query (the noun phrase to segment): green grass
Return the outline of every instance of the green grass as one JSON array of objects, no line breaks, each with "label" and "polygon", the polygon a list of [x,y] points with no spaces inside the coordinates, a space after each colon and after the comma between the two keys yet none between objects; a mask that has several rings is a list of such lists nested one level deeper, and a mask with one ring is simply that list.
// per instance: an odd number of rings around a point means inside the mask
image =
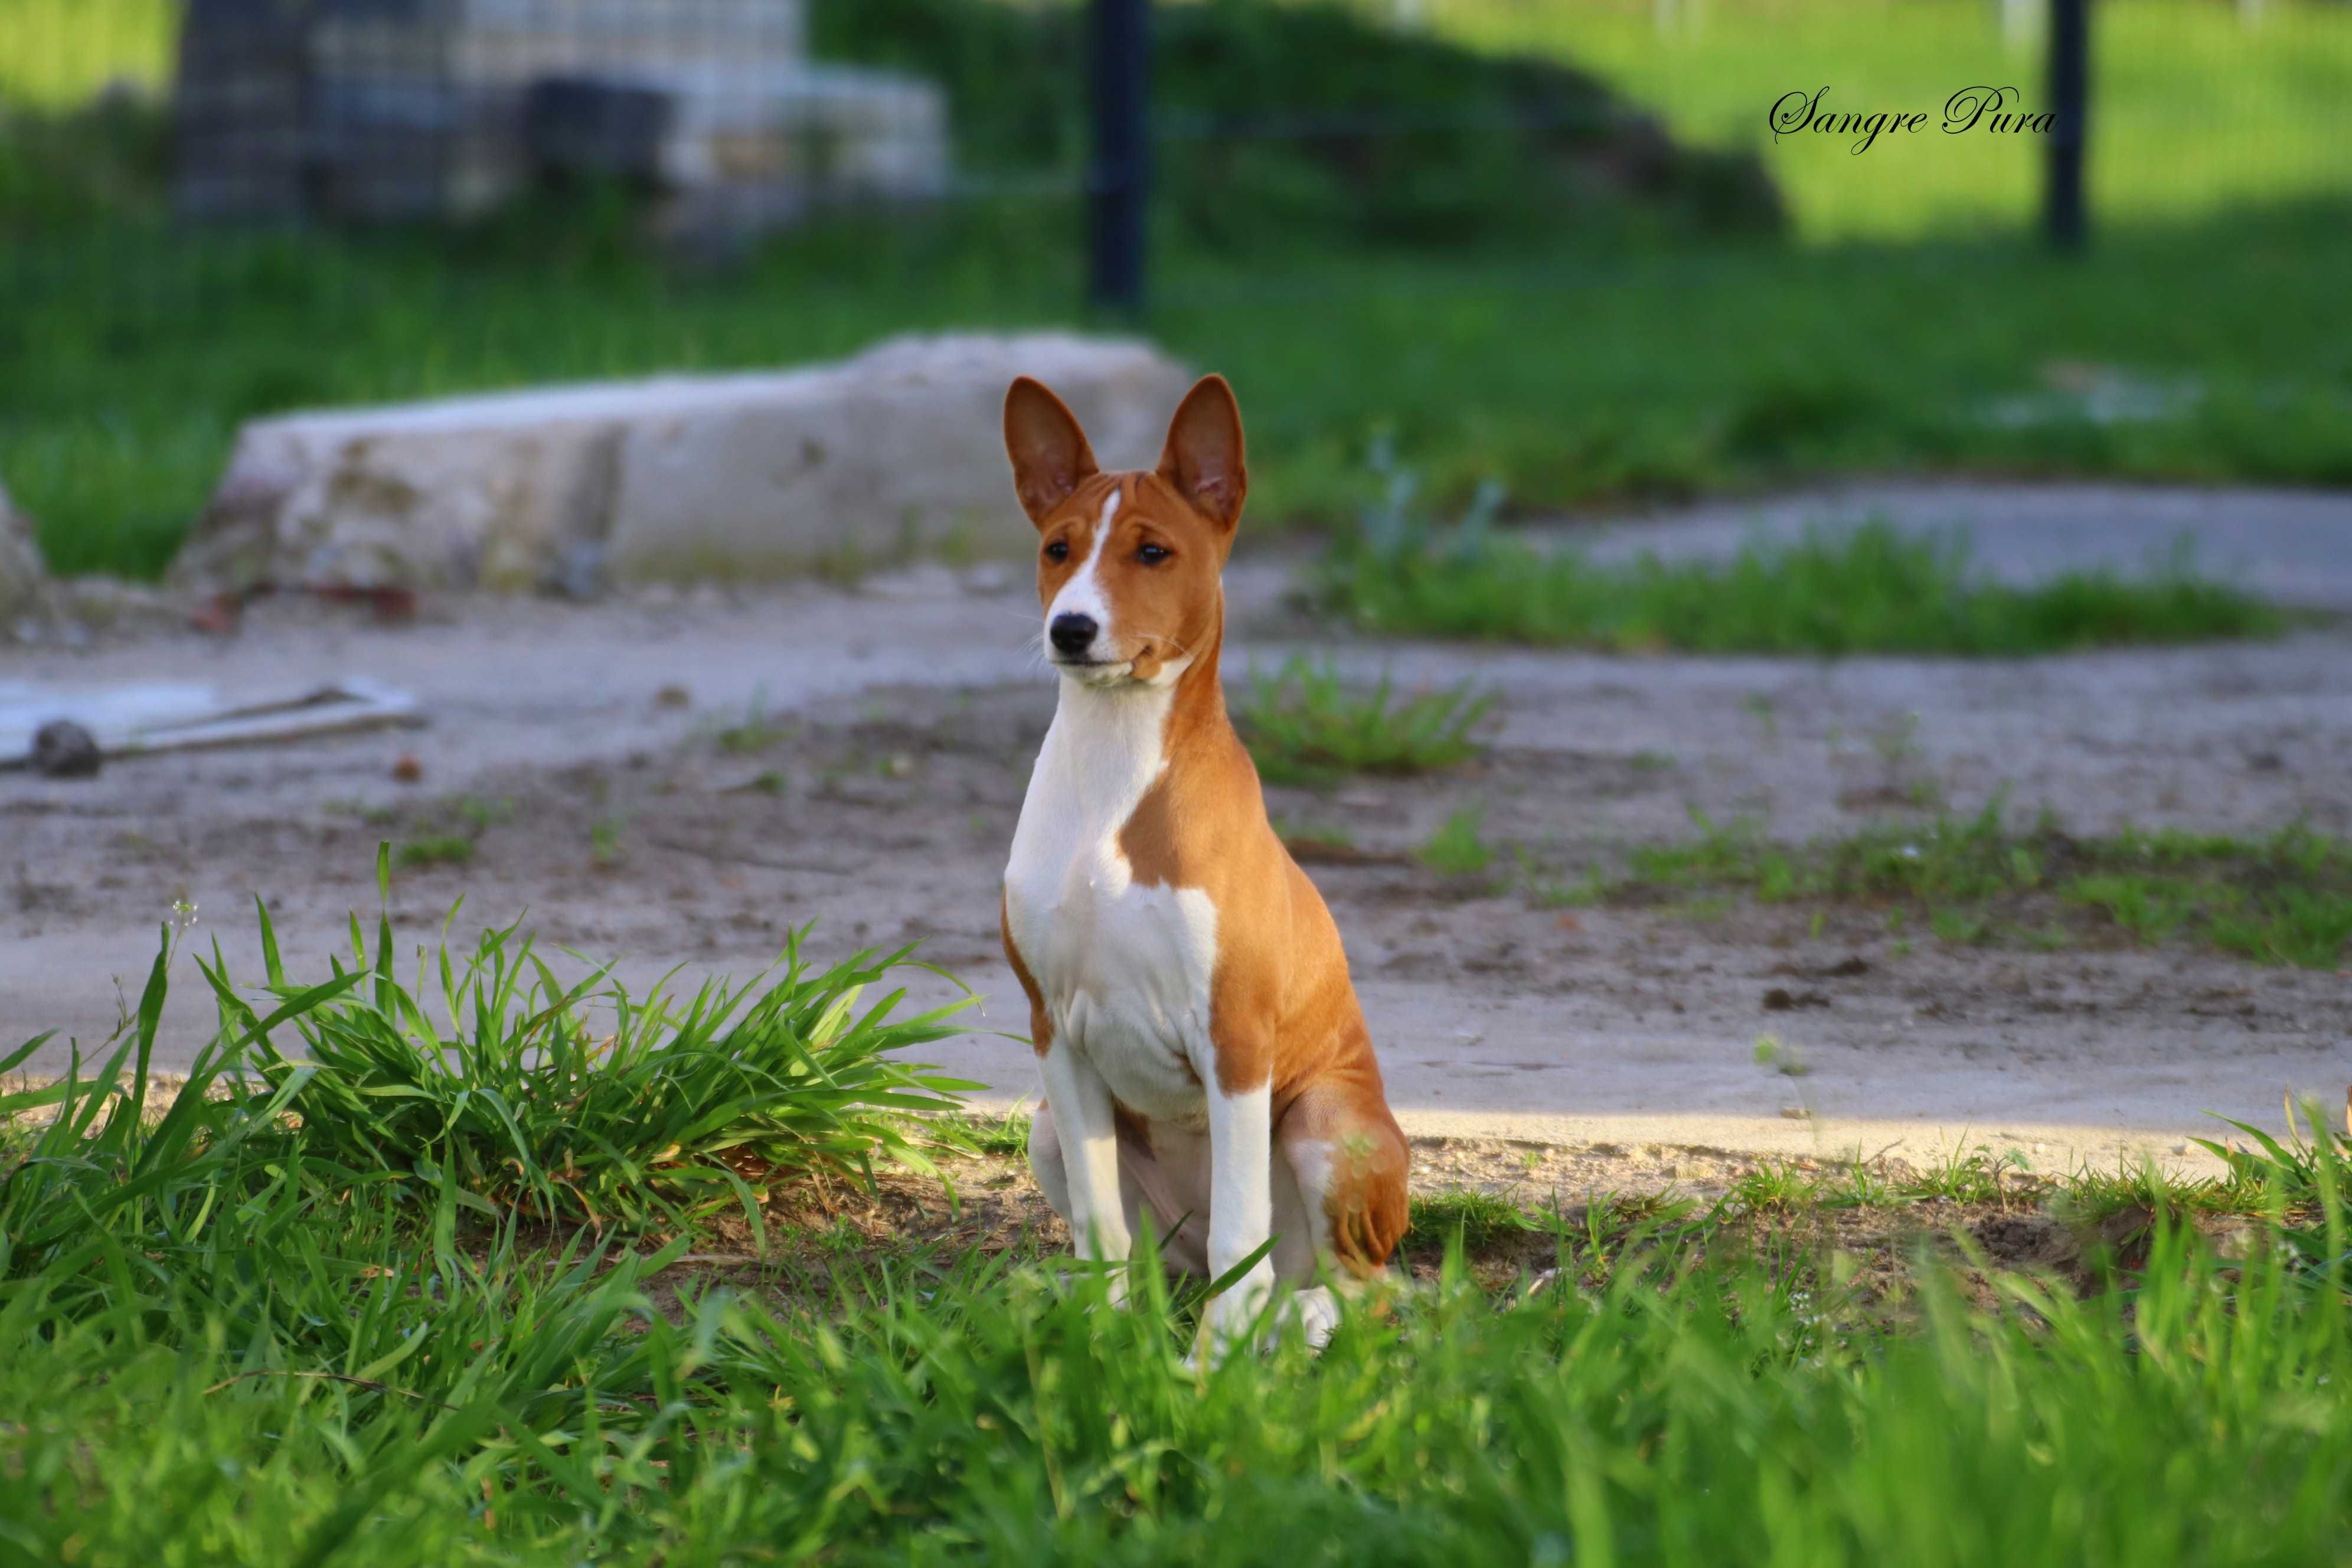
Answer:
[{"label": "green grass", "polygon": [[1465,1188],[1414,1195],[1410,1202],[1405,1247],[1441,1249],[1450,1246],[1472,1252],[1486,1251],[1499,1242],[1522,1234],[1547,1228],[1544,1219],[1507,1198],[1488,1193]]},{"label": "green grass", "polygon": [[1469,682],[1450,689],[1399,693],[1386,673],[1368,690],[1344,685],[1336,664],[1297,656],[1270,675],[1254,670],[1234,717],[1261,775],[1271,784],[1317,784],[1351,773],[1412,774],[1456,766],[1484,752],[1475,732],[1494,707],[1494,697],[1478,693]]},{"label": "green grass", "polygon": [[[2291,963],[2315,968],[2340,966],[2352,945],[2352,894],[2342,890],[2287,886],[2249,910],[2242,900],[2232,897],[2208,917],[2205,932],[2215,944],[2257,962]],[[2217,892],[2215,903],[2225,901]]]},{"label": "green grass", "polygon": [[475,839],[465,836],[453,834],[425,837],[403,842],[394,856],[395,863],[404,868],[466,865],[472,860],[476,848]]},{"label": "green grass", "polygon": [[[257,903],[266,973],[257,990],[238,985],[219,961],[196,963],[220,1005],[220,1036],[199,1058],[173,1116],[193,1124],[147,1149],[142,1159],[187,1158],[201,1171],[231,1154],[279,1162],[284,1180],[303,1183],[289,1160],[478,1214],[522,1213],[541,1222],[673,1228],[731,1208],[756,1232],[762,1190],[810,1173],[870,1176],[876,1156],[931,1168],[904,1123],[907,1113],[950,1109],[964,1084],[907,1064],[900,1053],[950,1034],[961,1002],[906,1017],[903,989],[869,1000],[866,992],[911,964],[909,952],[862,953],[823,970],[805,962],[796,931],[773,973],[745,987],[714,980],[689,996],[633,994],[603,967],[566,983],[514,927],[485,931],[471,952],[415,950],[414,980],[402,984],[389,916],[380,921],[372,953],[354,915],[349,951],[319,984],[289,981],[268,909]],[[136,1032],[91,1081],[66,1084],[14,1102],[18,1110],[57,1101],[81,1128],[123,1134],[139,1113],[169,949],[152,976]],[[35,1247],[44,1221],[23,1209],[11,1215],[11,1236]],[[6,1199],[21,1205],[45,1188],[31,1182],[11,1184]],[[389,848],[379,853],[378,875],[389,897]],[[45,1137],[80,1136],[58,1122]]]},{"label": "green grass", "polygon": [[[1941,134],[1941,107],[1957,88],[1976,83],[2016,85],[2029,108],[2047,108],[2039,43],[2003,44],[1997,6],[1970,0],[1921,0],[1860,7],[1832,0],[1714,0],[1681,9],[1688,24],[1662,31],[1649,4],[1527,4],[1522,0],[1423,0],[1433,28],[1491,49],[1543,51],[1580,61],[1661,111],[1676,134],[1706,142],[1755,147],[1784,190],[1805,236],[1909,237],[1927,230],[2027,223],[2037,207],[2042,139]],[[2095,126],[2088,165],[2092,209],[2102,224],[2178,218],[2228,205],[2341,194],[2346,177],[2339,149],[2352,131],[2352,17],[2332,5],[2273,4],[2249,26],[2238,7],[2184,0],[2114,0],[2095,13]],[[1766,110],[1781,93],[1830,85],[1830,110],[1927,111],[1933,117],[1926,132],[1885,139],[1857,156],[1849,137],[1767,136]]]},{"label": "green grass", "polygon": [[[1110,1308],[1101,1270],[815,1236],[813,1255],[723,1282],[684,1263],[713,1184],[663,1197],[662,1141],[707,1170],[728,1121],[774,1132],[744,1074],[792,1073],[817,1126],[790,1147],[823,1150],[845,1123],[903,1110],[899,1092],[856,1074],[940,1028],[847,1000],[873,961],[663,1010],[618,1007],[623,1034],[603,1050],[577,1016],[604,989],[547,987],[517,936],[486,937],[449,1025],[427,1024],[426,984],[400,987],[385,930],[317,985],[290,983],[274,956],[263,1003],[214,971],[222,1026],[184,1087],[151,1095],[148,1069],[174,962],[167,941],[124,1037],[65,1084],[0,1093],[0,1560],[115,1567],[834,1562],[1876,1563],[1933,1565],[2331,1561],[2352,1521],[2352,1264],[2340,1139],[2248,1154],[2278,1243],[2225,1261],[2158,1214],[2139,1268],[2090,1292],[2003,1277],[1981,1303],[1926,1260],[1892,1299],[1846,1287],[1834,1258],[1764,1244],[1609,1205],[1607,1243],[1487,1198],[1417,1205],[1423,1231],[1554,1237],[1560,1274],[1488,1296],[1453,1253],[1439,1281],[1351,1313],[1319,1360],[1294,1342],[1201,1372],[1185,1364],[1199,1299],[1140,1268],[1127,1310]],[[581,1213],[530,1177],[569,1182],[562,1134],[587,1164],[606,1141],[647,1173],[597,1187],[603,1235],[534,1216]]]},{"label": "green grass", "polygon": [[1034,1119],[1029,1114],[1013,1110],[1000,1115],[969,1112],[948,1116],[933,1115],[926,1123],[927,1129],[941,1135],[944,1142],[983,1154],[1025,1160]]},{"label": "green grass", "polygon": [[[1637,846],[1626,852],[1626,875],[1614,880],[1596,872],[1583,887],[1584,899],[1673,898],[1736,888],[1765,904],[1856,901],[1924,920],[1936,935],[1949,942],[2061,941],[2105,928],[2152,947],[2178,940],[2200,942],[2261,963],[2332,970],[2352,961],[2352,845],[2296,825],[2259,838],[2131,829],[2100,839],[2072,837],[2049,816],[2023,833],[2005,826],[2005,800],[1996,798],[1972,818],[1941,816],[1921,825],[1875,827],[1849,837],[1795,846],[1773,843],[1750,821],[1720,826],[1698,814],[1699,835],[1681,844]],[[2070,910],[2078,915],[2071,932],[2063,917]]]},{"label": "green grass", "polygon": [[[1658,110],[1679,137],[1705,144],[1755,149],[1780,184],[1806,236],[1910,238],[1930,230],[2026,222],[2037,201],[2039,142],[1927,134],[1884,141],[1858,158],[1843,138],[1768,137],[1764,111],[1783,91],[1831,83],[1832,109],[1937,110],[1959,84],[2014,83],[2034,108],[2044,103],[2037,47],[2003,42],[1995,7],[1971,0],[1920,0],[1862,9],[1831,0],[1706,0],[1681,27],[1660,28],[1652,5],[1599,0],[1538,5],[1518,0],[1419,0],[1433,34],[1487,50],[1556,58],[1595,71],[1637,102]],[[2105,221],[2130,223],[2200,216],[2224,206],[2341,195],[2345,185],[2339,152],[2352,102],[2352,17],[2326,4],[2272,3],[2251,26],[2235,7],[2185,0],[2121,0],[2100,9],[2095,37],[2099,121],[2090,166],[2094,208]],[[0,99],[54,110],[71,106],[117,78],[161,87],[172,68],[170,0],[0,0]],[[940,27],[908,29],[899,12],[845,5],[818,7],[824,53],[894,59],[950,79],[968,119],[992,78],[1004,84],[1036,68],[966,32],[961,68]],[[992,114],[1005,134],[1067,154],[1080,137],[1075,115],[1031,92],[1027,115]],[[1394,16],[1393,0],[1353,0],[1383,24]]]},{"label": "green grass", "polygon": [[[1594,243],[1639,237],[1779,233],[1785,224],[1779,196],[1751,153],[1663,142],[1626,124],[1640,115],[1607,81],[1553,57],[1480,53],[1433,31],[1395,27],[1333,5],[1191,0],[1156,12],[1151,62],[1153,221],[1160,234],[1216,253],[1261,258],[1270,253],[1394,244],[1443,252],[1493,240]],[[965,171],[1075,184],[1090,153],[1082,105],[1087,47],[1084,7],[951,0],[814,0],[813,46],[822,57],[888,65],[938,80],[949,95]]]},{"label": "green grass", "polygon": [[[1157,1302],[1118,1313],[1092,1288],[966,1264],[899,1268],[852,1284],[841,1307],[797,1313],[720,1290],[660,1314],[646,1303],[643,1264],[541,1272],[500,1254],[409,1306],[388,1286],[348,1281],[294,1299],[330,1311],[331,1330],[276,1367],[252,1366],[197,1329],[140,1343],[111,1321],[74,1322],[0,1374],[0,1395],[26,1415],[0,1441],[17,1475],[12,1524],[26,1554],[103,1563],[206,1562],[369,1563],[954,1560],[1036,1563],[1608,1561],[1631,1564],[1868,1562],[1899,1565],[2328,1561],[2344,1528],[2346,1318],[2326,1287],[2268,1261],[2233,1279],[2186,1243],[2162,1239],[2129,1306],[2012,1282],[1999,1315],[1928,1288],[1911,1333],[1858,1332],[1838,1307],[1740,1269],[1543,1292],[1507,1313],[1459,1284],[1381,1322],[1352,1322],[1318,1363],[1295,1351],[1195,1379],[1177,1365],[1180,1327]],[[295,1378],[350,1342],[399,1359],[358,1385]]]},{"label": "green grass", "polygon": [[1475,876],[1490,868],[1498,858],[1496,848],[1483,837],[1484,806],[1472,805],[1456,810],[1444,820],[1417,853],[1421,863],[1442,875],[1459,878]]},{"label": "green grass", "polygon": [[[2029,1207],[2048,1199],[2069,1204],[2082,1188],[2082,1177],[2074,1173],[2054,1179],[2024,1173],[1981,1146],[1970,1149],[1953,1148],[1936,1163],[1922,1168],[1905,1163],[1891,1172],[1870,1161],[1761,1161],[1733,1182],[1717,1205],[1722,1212],[1733,1214],[1785,1214],[1813,1210],[1893,1208],[1937,1203]],[[2245,1189],[2259,1213],[2268,1190],[2255,1184]]]},{"label": "green grass", "polygon": [[764,752],[797,734],[797,727],[789,723],[778,723],[768,715],[763,699],[755,696],[741,721],[716,724],[709,731],[711,741],[721,751],[732,755],[749,755]]},{"label": "green grass", "polygon": [[55,110],[76,106],[112,82],[124,81],[159,91],[171,78],[176,44],[178,0],[0,0],[0,103]]},{"label": "green grass", "polygon": [[[1251,425],[1254,488],[1245,539],[1295,522],[1345,526],[1361,505],[1363,454],[1385,435],[1448,504],[1498,479],[1518,511],[1899,469],[2334,485],[2352,480],[2352,299],[2340,284],[2344,184],[2259,175],[2272,152],[2300,167],[2295,137],[2252,130],[2206,138],[2215,157],[2251,170],[2241,202],[2200,174],[2195,202],[2119,206],[2091,258],[2058,261],[2009,234],[1950,233],[1925,219],[1832,225],[1874,237],[1809,247],[1550,235],[1439,249],[1397,242],[1271,243],[1287,224],[1221,245],[1172,223],[1159,229],[1147,331],[1190,363],[1234,378]],[[1081,325],[1081,212],[1062,197],[990,200],[886,225],[850,219],[773,242],[731,269],[695,270],[664,262],[612,202],[530,213],[465,233],[236,234],[173,229],[163,211],[161,133],[152,116],[56,124],[20,113],[0,135],[0,473],[60,570],[159,573],[218,478],[240,421],[271,412],[587,378],[770,366],[843,354],[897,331]],[[1877,84],[1848,69],[1887,29],[1919,24],[1918,69],[1940,82],[1951,61],[1937,18],[1981,28],[1980,8],[1919,0],[1853,21],[1807,2],[1770,25],[1798,40],[1754,68],[1773,81],[1817,48],[1857,94]],[[155,71],[165,53],[123,1],[0,3],[0,56],[23,79],[61,27],[132,71]],[[2305,100],[2344,101],[2333,52],[2282,47],[2248,78],[2231,125],[2329,124]],[[1577,48],[1575,29],[1545,8],[1485,5],[1439,24],[1475,41]],[[2182,393],[2158,417],[2100,424],[2076,392],[2085,375],[2112,374]],[[1690,71],[1679,47],[1655,46],[1661,69],[1626,78],[1670,104],[1674,83],[1745,106],[1752,80]],[[1933,184],[1837,153],[1836,181],[1863,199],[1932,205]],[[1715,5],[1704,50],[1732,72],[1767,31]],[[2094,169],[2156,183],[2200,165],[2180,146],[2159,157],[2099,156]],[[2256,38],[2352,25],[2331,8],[2276,3]],[[2187,25],[2180,77],[2206,68],[2210,28],[2238,26],[2218,5]],[[35,101],[63,103],[117,67],[65,61]],[[2177,5],[2125,0],[2102,16],[2155,40]],[[1030,106],[1056,126],[1076,111],[1050,94]],[[1003,539],[1024,527],[1006,501]]]},{"label": "green grass", "polygon": [[[1177,245],[1162,258],[1156,331],[1181,352],[1242,377],[1260,453],[1256,523],[1345,514],[1363,441],[1386,426],[1449,494],[1499,474],[1525,505],[1732,483],[1819,468],[1921,462],[2200,477],[2341,478],[2345,370],[2324,323],[2343,311],[2326,243],[2338,219],[2324,210],[2122,237],[2092,269],[2054,267],[2005,244],[1856,247],[1838,252],[1571,253],[1540,263],[1513,251],[1443,263],[1398,255],[1225,258]],[[34,510],[60,564],[155,569],[215,479],[237,419],[269,409],[668,368],[725,368],[839,353],[888,331],[973,321],[1067,321],[1076,288],[1076,214],[1051,202],[877,235],[852,227],[780,245],[741,274],[699,279],[666,269],[630,241],[618,215],[565,215],[433,244],[420,237],[165,236],[152,191],[155,151],[134,126],[120,148],[89,126],[42,140],[23,121],[10,131],[29,161],[6,181],[25,312],[0,338],[11,395],[0,407],[0,469]],[[2033,391],[2062,361],[2205,384],[2201,404],[2144,426],[2100,426],[2063,415],[2038,427],[1988,427],[1979,414],[1988,400]],[[1957,274],[1969,277],[1979,299],[1962,331],[1940,310]],[[72,193],[54,190],[58,164],[80,170]],[[84,187],[106,194],[95,223]]]},{"label": "green grass", "polygon": [[[1363,455],[1383,432],[1446,502],[1499,478],[1518,510],[1775,483],[1822,472],[1900,468],[2326,484],[2352,479],[2352,310],[2329,250],[2344,215],[2321,208],[2115,236],[2093,265],[2060,264],[2003,241],[1859,245],[1816,252],[1753,247],[1432,259],[1377,251],[1249,261],[1167,251],[1147,330],[1179,355],[1234,378],[1251,425],[1254,492],[1245,539],[1298,523],[1345,525],[1364,501]],[[613,222],[543,216],[461,237],[173,234],[147,212],[16,229],[0,262],[17,310],[0,321],[0,470],[58,569],[160,572],[220,474],[240,420],[292,407],[390,400],[584,378],[748,368],[841,355],[898,331],[1079,325],[1076,213],[1050,205],[970,208],[882,228],[853,221],[775,243],[735,272],[684,274],[645,253]],[[2198,383],[2204,394],[2162,419],[2098,425],[2063,402],[2042,421],[2007,426],[1986,416],[1996,400],[2036,394],[2062,360]],[[1973,304],[1956,317],[1948,301],[1964,279]]]},{"label": "green grass", "polygon": [[2240,589],[2197,575],[2185,554],[2138,579],[2077,570],[2022,588],[1981,579],[1971,571],[1964,536],[1909,537],[1881,522],[1784,545],[1750,542],[1731,563],[1664,562],[1647,554],[1628,564],[1598,563],[1568,548],[1547,552],[1473,521],[1442,531],[1372,529],[1318,568],[1320,601],[1365,630],[1632,651],[1675,649],[1711,653],[2027,655],[2117,644],[2179,642],[2273,634],[2284,624],[2279,614]]},{"label": "green grass", "polygon": [[[428,1180],[455,1184],[470,1209],[523,1211],[542,1221],[647,1229],[733,1208],[757,1232],[761,1190],[811,1172],[868,1175],[876,1153],[930,1168],[897,1113],[946,1109],[962,1083],[905,1067],[898,1052],[945,1036],[957,1005],[898,1020],[903,990],[866,1005],[862,994],[908,962],[909,953],[863,954],[823,971],[806,963],[795,931],[775,973],[743,988],[713,981],[690,996],[634,995],[604,969],[565,984],[515,927],[485,931],[470,954],[441,948],[430,970],[420,952],[413,987],[396,980],[387,920],[372,962],[354,921],[351,973],[373,973],[367,995],[321,998],[288,1022],[300,1045],[290,1054],[257,1038],[253,1070],[271,1089],[294,1087],[313,1156],[364,1170],[400,1150]],[[258,1023],[223,973],[208,971],[227,1017],[248,1031]],[[259,916],[271,993],[290,996],[266,907]]]},{"label": "green grass", "polygon": [[2284,1106],[2287,1135],[2283,1141],[2249,1123],[2230,1121],[2234,1136],[2196,1142],[2224,1162],[2228,1171],[2221,1184],[2232,1191],[2260,1193],[2265,1204],[2307,1214],[2326,1213],[2342,1201],[2347,1193],[2346,1177],[2352,1170],[2352,1090],[2347,1090],[2343,1131],[2330,1126],[2326,1108],[2313,1100],[2301,1106],[2305,1126],[2296,1125],[2297,1107],[2289,1100]]},{"label": "green grass", "polygon": [[[2332,1128],[2326,1108],[2314,1101],[2284,1097],[2284,1138],[2242,1121],[2225,1120],[2221,1136],[2193,1141],[2223,1163],[2218,1175],[2186,1175],[2144,1164],[2073,1173],[2053,1189],[2050,1207],[2072,1221],[2188,1219],[2197,1216],[2283,1217],[2309,1221],[2343,1203],[2347,1175],[2352,1175],[2352,1098],[2347,1099],[2347,1129]],[[2292,1225],[2261,1239],[2306,1261],[2322,1258],[2334,1237],[2315,1236]]]}]

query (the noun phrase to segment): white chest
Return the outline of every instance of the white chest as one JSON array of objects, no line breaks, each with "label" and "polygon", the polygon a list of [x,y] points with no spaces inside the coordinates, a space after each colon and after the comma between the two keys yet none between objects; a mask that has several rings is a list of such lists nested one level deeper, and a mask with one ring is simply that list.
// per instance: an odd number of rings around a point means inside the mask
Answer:
[{"label": "white chest", "polygon": [[1033,773],[1005,875],[1006,915],[1012,940],[1038,987],[1055,1042],[1085,1053],[1121,1101],[1148,1117],[1191,1121],[1203,1112],[1203,1080],[1211,1061],[1211,989],[1217,951],[1217,912],[1205,891],[1137,884],[1120,842],[1120,831],[1159,774],[1168,697],[1163,691],[1066,691]]}]

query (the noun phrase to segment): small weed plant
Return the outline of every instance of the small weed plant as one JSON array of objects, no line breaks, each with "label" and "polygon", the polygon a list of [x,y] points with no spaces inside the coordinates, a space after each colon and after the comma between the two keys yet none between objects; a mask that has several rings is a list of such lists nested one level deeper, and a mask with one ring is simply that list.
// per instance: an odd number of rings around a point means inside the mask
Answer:
[{"label": "small weed plant", "polygon": [[1475,733],[1495,705],[1493,696],[1478,694],[1469,683],[1441,690],[1400,693],[1386,674],[1367,690],[1345,684],[1335,662],[1318,663],[1301,655],[1287,661],[1271,676],[1252,671],[1247,694],[1234,717],[1263,778],[1276,784],[1321,784],[1351,773],[1410,774],[1444,769],[1473,760],[1484,751]]},{"label": "small weed plant", "polygon": [[1474,877],[1489,869],[1496,860],[1496,849],[1483,837],[1484,807],[1471,805],[1452,813],[1418,852],[1422,863],[1443,876],[1461,878]]},{"label": "small weed plant", "polygon": [[447,834],[427,836],[403,842],[395,856],[396,864],[403,868],[417,868],[445,866],[460,867],[471,862],[476,849],[476,840],[464,835]]},{"label": "small weed plant", "polygon": [[730,755],[752,755],[763,752],[795,735],[795,726],[776,721],[767,710],[764,694],[755,693],[741,720],[717,723],[707,730],[711,742],[720,751]]}]

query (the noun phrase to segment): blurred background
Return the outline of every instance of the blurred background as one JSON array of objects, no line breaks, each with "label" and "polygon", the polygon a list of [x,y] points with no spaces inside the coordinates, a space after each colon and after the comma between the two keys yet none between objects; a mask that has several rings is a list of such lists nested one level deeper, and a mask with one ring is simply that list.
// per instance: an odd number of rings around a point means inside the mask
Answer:
[{"label": "blurred background", "polygon": [[[0,477],[58,573],[161,574],[218,479],[240,422],[273,411],[657,372],[762,367],[835,356],[902,331],[1078,325],[1143,331],[1188,363],[1234,376],[1253,422],[1255,527],[1343,524],[1360,509],[1375,446],[1401,454],[1441,502],[1499,483],[1507,513],[1535,516],[1895,470],[2341,485],[2352,466],[2352,6],[2336,0],[2096,0],[2089,8],[2083,245],[2051,242],[2051,131],[1940,128],[1955,91],[2007,86],[2015,115],[2053,110],[2046,0],[0,0]],[[1823,89],[1826,113],[1927,112],[1915,134],[1771,133],[1775,102]]]}]

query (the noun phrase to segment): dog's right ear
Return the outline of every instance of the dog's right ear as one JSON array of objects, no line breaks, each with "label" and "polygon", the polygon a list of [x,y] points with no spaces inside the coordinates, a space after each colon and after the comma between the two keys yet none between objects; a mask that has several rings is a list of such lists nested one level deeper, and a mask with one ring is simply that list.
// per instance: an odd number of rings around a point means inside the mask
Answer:
[{"label": "dog's right ear", "polygon": [[1039,524],[1099,468],[1078,420],[1055,394],[1036,380],[1024,376],[1013,381],[1004,405],[1004,433],[1019,500],[1032,521]]}]

